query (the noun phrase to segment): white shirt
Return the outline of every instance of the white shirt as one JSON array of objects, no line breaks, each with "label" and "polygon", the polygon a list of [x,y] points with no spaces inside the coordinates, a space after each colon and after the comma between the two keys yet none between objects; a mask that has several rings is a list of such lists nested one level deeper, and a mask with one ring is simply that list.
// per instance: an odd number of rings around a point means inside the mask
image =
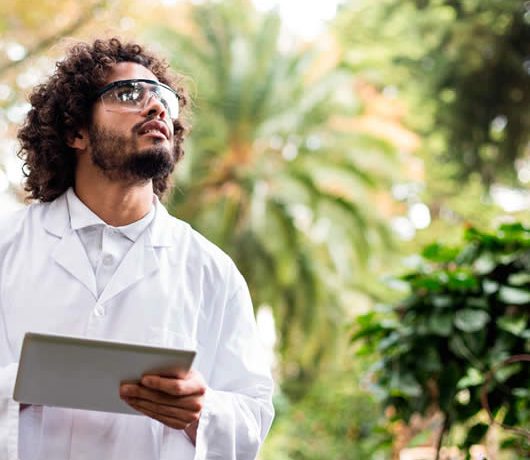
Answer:
[{"label": "white shirt", "polygon": [[154,206],[142,219],[125,226],[115,227],[107,224],[88,208],[77,196],[71,187],[66,193],[66,197],[70,218],[71,227],[75,230],[83,245],[96,277],[96,284],[98,295],[100,295],[126,254],[133,244],[154,219]]},{"label": "white shirt", "polygon": [[0,219],[0,459],[17,460],[19,406],[12,399],[13,383],[22,340],[26,331],[46,332],[192,349],[198,350],[194,366],[204,377],[208,385],[195,448],[182,431],[169,428],[147,417],[35,406],[24,410],[21,423],[30,430],[25,435],[33,441],[20,452],[33,460],[120,460],[124,459],[147,460],[253,460],[270,426],[273,412],[271,402],[272,382],[257,336],[250,298],[245,282],[228,257],[184,223],[171,217],[156,199],[153,220],[138,236],[106,285],[99,292],[93,267],[71,220],[65,194],[51,203],[33,205],[7,218]]}]

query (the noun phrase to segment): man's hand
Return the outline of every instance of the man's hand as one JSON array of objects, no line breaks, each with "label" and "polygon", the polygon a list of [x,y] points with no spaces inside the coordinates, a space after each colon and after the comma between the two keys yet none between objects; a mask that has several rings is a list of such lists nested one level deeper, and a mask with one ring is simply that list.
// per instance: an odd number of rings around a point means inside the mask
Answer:
[{"label": "man's hand", "polygon": [[197,426],[203,406],[204,395],[207,387],[200,373],[191,370],[184,378],[173,378],[154,375],[147,375],[143,376],[140,384],[121,384],[120,389],[120,397],[132,407],[138,411],[170,427],[177,429],[184,429],[195,444]]}]

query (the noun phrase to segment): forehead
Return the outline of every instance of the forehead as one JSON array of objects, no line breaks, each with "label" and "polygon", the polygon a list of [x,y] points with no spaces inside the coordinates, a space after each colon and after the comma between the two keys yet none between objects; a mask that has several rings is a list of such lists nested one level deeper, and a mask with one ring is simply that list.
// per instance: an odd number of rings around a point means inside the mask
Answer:
[{"label": "forehead", "polygon": [[139,64],[131,62],[120,62],[112,66],[108,74],[106,84],[121,80],[134,79],[147,79],[154,80],[158,81],[157,77],[149,70],[145,67]]}]

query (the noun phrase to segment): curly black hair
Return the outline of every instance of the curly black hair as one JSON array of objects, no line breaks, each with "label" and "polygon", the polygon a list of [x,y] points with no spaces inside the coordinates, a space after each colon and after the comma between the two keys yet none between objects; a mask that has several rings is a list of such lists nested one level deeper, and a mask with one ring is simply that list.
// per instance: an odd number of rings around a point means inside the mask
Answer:
[{"label": "curly black hair", "polygon": [[[95,94],[105,83],[110,68],[115,64],[121,62],[130,62],[137,63],[147,68],[162,82],[172,87],[179,96],[181,109],[187,105],[187,97],[184,88],[179,86],[176,75],[170,74],[167,63],[148,52],[141,45],[134,43],[122,43],[117,37],[106,40],[96,39],[92,44],[78,43],[70,49],[65,59],[57,63],[55,73],[43,84],[36,87],[30,96],[31,108],[18,134],[20,145],[19,157],[24,161],[25,189],[29,194],[29,198],[45,202],[52,201],[74,185],[76,159],[75,150],[67,145],[67,141],[77,130],[90,125]],[[184,155],[183,143],[187,128],[184,124],[181,116],[173,122],[175,149],[177,161]],[[154,191],[160,198],[169,187],[170,172],[164,176],[153,179]]]}]

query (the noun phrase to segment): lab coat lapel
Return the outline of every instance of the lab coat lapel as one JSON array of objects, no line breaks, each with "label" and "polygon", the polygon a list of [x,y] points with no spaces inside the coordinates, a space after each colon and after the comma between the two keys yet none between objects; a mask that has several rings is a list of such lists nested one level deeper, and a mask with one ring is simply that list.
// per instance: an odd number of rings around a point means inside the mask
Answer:
[{"label": "lab coat lapel", "polygon": [[146,232],[144,232],[138,238],[126,255],[101,295],[100,302],[104,303],[149,275],[159,269],[159,262],[155,250],[146,240]]},{"label": "lab coat lapel", "polygon": [[52,256],[56,262],[60,265],[74,277],[87,287],[94,297],[97,297],[95,276],[92,268],[90,264],[85,250],[75,230],[71,230],[65,234],[53,252]]},{"label": "lab coat lapel", "polygon": [[66,198],[64,194],[49,204],[44,217],[43,224],[47,231],[60,239],[52,254],[53,259],[76,279],[82,283],[92,294],[97,299],[97,295],[96,282],[94,273],[85,250],[76,232],[71,228]]},{"label": "lab coat lapel", "polygon": [[[153,224],[138,238],[126,255],[101,295],[100,302],[105,302],[159,269],[158,257],[156,252],[157,248],[168,248],[175,245],[175,229],[171,218],[161,203],[155,197],[155,216]],[[48,205],[44,219],[44,226],[48,232],[61,239],[53,253],[54,260],[89,289],[97,300],[97,292],[95,276],[83,246],[75,231],[71,229],[66,198],[64,194]]]},{"label": "lab coat lapel", "polygon": [[171,218],[164,207],[155,196],[155,215],[153,223],[141,234],[126,255],[115,273],[104,290],[101,295],[100,302],[103,303],[132,286],[159,269],[159,259],[157,253],[157,249],[167,248],[173,246]]}]

